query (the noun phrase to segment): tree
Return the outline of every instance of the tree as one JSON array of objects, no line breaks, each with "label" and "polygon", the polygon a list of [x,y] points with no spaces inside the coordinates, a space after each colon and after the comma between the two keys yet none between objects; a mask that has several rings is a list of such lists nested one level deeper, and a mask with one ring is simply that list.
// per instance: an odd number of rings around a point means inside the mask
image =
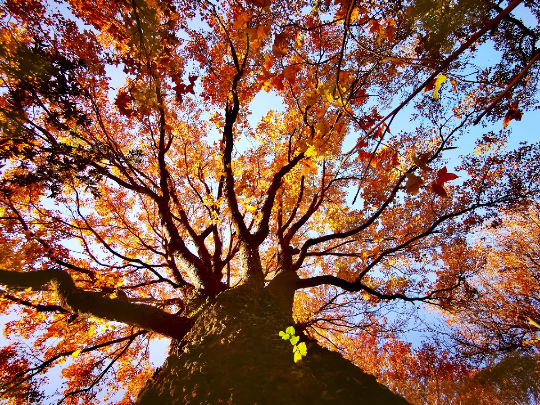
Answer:
[{"label": "tree", "polygon": [[[538,18],[540,9],[536,2],[515,0],[506,5],[487,1],[445,2],[392,0],[382,4],[345,0],[305,1],[251,0],[216,3],[209,1],[102,0],[57,2],[8,0],[0,6],[2,91],[0,96],[1,154],[1,256],[2,312],[17,311],[5,328],[11,343],[1,351],[4,396],[14,403],[42,402],[41,373],[65,361],[61,374],[68,381],[59,392],[63,402],[170,403],[406,403],[339,355],[324,348],[338,338],[352,347],[372,331],[389,330],[388,309],[414,310],[419,302],[445,307],[470,287],[467,280],[473,276],[457,259],[475,260],[466,243],[468,233],[501,206],[514,206],[538,193],[539,143],[504,149],[510,122],[536,106],[538,27],[528,27],[511,13],[520,4]],[[502,122],[503,129],[480,135],[474,153],[464,159],[456,175],[445,160],[474,123]],[[145,351],[149,340],[157,335],[172,338],[169,356],[161,369],[153,371]],[[282,102],[255,124],[248,119],[254,98],[262,91],[270,92]],[[500,50],[501,63],[483,68],[475,67],[475,50],[482,45]],[[414,101],[416,129],[396,128],[393,120]],[[24,346],[15,336],[32,341]]]},{"label": "tree", "polygon": [[[484,226],[474,247],[476,263],[482,263],[474,270],[475,276],[470,279],[469,291],[456,298],[451,308],[445,315],[451,322],[457,325],[455,338],[471,356],[515,350],[537,352],[540,342],[538,335],[540,331],[540,303],[538,296],[540,267],[538,260],[540,209],[538,203],[533,203],[516,211],[504,211]],[[472,294],[476,295],[474,301],[467,297]]]}]

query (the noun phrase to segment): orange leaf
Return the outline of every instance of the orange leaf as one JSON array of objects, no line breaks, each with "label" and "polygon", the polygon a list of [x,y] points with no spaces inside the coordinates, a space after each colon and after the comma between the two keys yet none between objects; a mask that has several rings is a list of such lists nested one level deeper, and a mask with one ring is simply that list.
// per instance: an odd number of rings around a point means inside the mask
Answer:
[{"label": "orange leaf", "polygon": [[286,37],[282,34],[277,34],[274,41],[272,48],[272,52],[274,56],[278,57],[286,55],[288,51],[288,41]]},{"label": "orange leaf", "polygon": [[505,128],[509,125],[510,121],[514,119],[518,121],[520,121],[523,115],[523,113],[519,110],[518,110],[516,105],[515,104],[511,106],[511,107],[506,114],[503,121],[503,127]]},{"label": "orange leaf", "polygon": [[421,177],[414,175],[416,174],[410,173],[406,173],[405,175],[408,179],[406,184],[405,187],[407,193],[413,195],[417,194],[419,191],[422,184],[424,183]]},{"label": "orange leaf", "polygon": [[430,152],[427,152],[422,154],[417,157],[413,157],[413,162],[424,171],[431,171],[432,169],[427,166],[427,162],[430,156]]},{"label": "orange leaf", "polygon": [[312,160],[308,159],[305,159],[301,160],[301,162],[304,166],[302,169],[301,175],[304,176],[304,175],[312,173],[317,174],[317,167],[315,163]]}]

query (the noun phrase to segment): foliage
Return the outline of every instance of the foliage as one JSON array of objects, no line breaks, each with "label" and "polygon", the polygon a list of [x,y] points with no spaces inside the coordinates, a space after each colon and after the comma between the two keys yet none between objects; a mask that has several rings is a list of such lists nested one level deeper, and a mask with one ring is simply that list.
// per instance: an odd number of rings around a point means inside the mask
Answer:
[{"label": "foliage", "polygon": [[295,335],[295,330],[293,326],[289,326],[285,331],[280,331],[278,335],[284,340],[289,340],[293,347],[293,351],[294,361],[296,363],[302,360],[302,357],[307,355],[307,347],[305,342],[299,342],[300,337]]},{"label": "foliage", "polygon": [[[468,289],[458,296],[449,311],[444,313],[448,320],[456,325],[456,338],[472,356],[507,350],[534,351],[540,347],[540,308],[538,298],[540,269],[538,259],[538,253],[540,246],[540,206],[535,203],[516,211],[502,212],[485,226],[480,233],[473,253],[483,265],[475,270],[475,276],[470,280]],[[467,297],[472,294],[476,295],[474,301]]]},{"label": "foliage", "polygon": [[[180,347],[206,308],[224,291],[243,286],[273,294],[289,315],[280,328],[294,321],[296,333],[336,349],[398,391],[413,397],[414,389],[403,383],[405,376],[421,376],[430,393],[436,381],[477,371],[467,360],[432,344],[414,350],[402,335],[423,305],[439,308],[454,318],[459,342],[480,354],[536,348],[537,303],[532,302],[538,288],[530,262],[503,267],[514,277],[503,277],[482,245],[474,246],[471,235],[500,211],[522,209],[539,194],[540,144],[536,141],[514,147],[509,141],[513,123],[537,107],[539,26],[526,24],[516,17],[516,6],[540,19],[540,4],[531,0],[502,2],[476,1],[389,0],[382,3],[354,0],[233,0],[225,2],[202,0],[49,0],[5,0],[0,7],[0,313],[11,316],[4,329],[6,340],[0,354],[3,398],[12,402],[43,402],[43,374],[60,367],[63,384],[47,394],[66,403],[130,403],[154,373],[147,354],[150,341],[159,335],[172,339],[172,347]],[[488,67],[478,51],[496,48],[499,60]],[[296,359],[305,355],[305,346],[289,333]],[[258,119],[260,99],[279,100]],[[439,375],[428,374],[430,363],[444,364]],[[482,284],[487,270],[494,270],[495,284]],[[403,124],[402,114],[410,114],[412,124]]]}]

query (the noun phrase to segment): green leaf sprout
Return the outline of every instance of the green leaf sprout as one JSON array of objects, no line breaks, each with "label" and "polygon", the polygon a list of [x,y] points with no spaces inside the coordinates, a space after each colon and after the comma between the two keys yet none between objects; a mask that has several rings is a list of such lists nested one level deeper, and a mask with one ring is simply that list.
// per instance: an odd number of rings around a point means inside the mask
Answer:
[{"label": "green leaf sprout", "polygon": [[293,354],[295,363],[301,361],[302,357],[307,355],[307,347],[304,341],[299,343],[300,337],[295,335],[295,330],[293,326],[288,326],[285,331],[281,331],[277,334],[284,340],[290,340],[290,342],[293,347]]}]

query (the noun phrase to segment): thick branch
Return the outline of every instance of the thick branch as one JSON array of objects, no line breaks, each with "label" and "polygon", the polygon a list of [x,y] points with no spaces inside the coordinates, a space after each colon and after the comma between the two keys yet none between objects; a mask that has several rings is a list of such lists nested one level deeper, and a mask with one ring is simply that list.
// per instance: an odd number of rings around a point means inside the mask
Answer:
[{"label": "thick branch", "polygon": [[394,199],[401,185],[405,178],[405,174],[399,178],[389,196],[379,209],[375,212],[364,222],[358,226],[347,231],[339,232],[332,234],[321,236],[317,238],[308,239],[304,244],[301,249],[299,256],[295,265],[295,268],[299,268],[302,264],[307,254],[309,247],[314,246],[314,245],[332,240],[346,238],[356,234],[367,228],[374,223]]},{"label": "thick branch", "polygon": [[128,324],[159,333],[173,338],[180,339],[188,332],[193,324],[193,319],[170,314],[152,306],[132,303],[120,298],[107,298],[97,293],[85,291],[75,286],[73,279],[67,272],[57,269],[49,269],[40,271],[20,272],[0,270],[0,283],[12,287],[39,289],[50,282],[55,289],[61,302],[61,306],[65,309],[76,313],[90,315],[96,317]]},{"label": "thick branch", "polygon": [[435,290],[424,296],[410,297],[400,293],[385,294],[363,284],[358,282],[351,282],[332,275],[322,275],[298,280],[296,284],[296,289],[307,288],[323,285],[333,285],[341,288],[346,291],[355,292],[364,291],[382,300],[394,300],[398,299],[411,302],[420,301],[435,301],[439,298],[438,295],[445,292],[451,291],[460,286],[463,280],[459,279],[457,283],[448,287]]},{"label": "thick branch", "polygon": [[274,176],[271,184],[268,189],[262,209],[262,217],[260,221],[254,237],[254,242],[256,245],[260,245],[268,235],[269,231],[269,222],[273,206],[277,192],[281,184],[283,177],[292,170],[301,159],[305,157],[303,152],[295,157],[286,165],[281,168]]},{"label": "thick branch", "polygon": [[36,304],[26,300],[24,300],[10,294],[0,291],[1,295],[3,298],[21,305],[33,308],[38,312],[52,312],[69,313],[69,311],[58,305]]}]

